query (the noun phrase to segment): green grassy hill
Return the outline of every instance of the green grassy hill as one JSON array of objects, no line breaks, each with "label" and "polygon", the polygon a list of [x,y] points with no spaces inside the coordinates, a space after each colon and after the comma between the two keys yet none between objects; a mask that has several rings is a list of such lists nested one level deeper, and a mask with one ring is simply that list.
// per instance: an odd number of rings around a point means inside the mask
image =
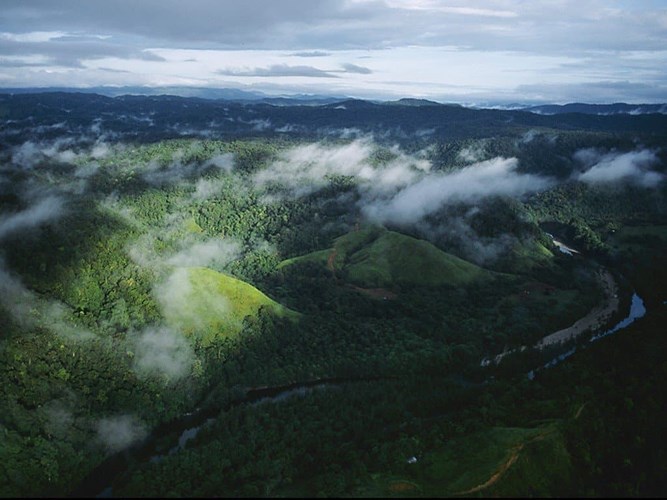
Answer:
[{"label": "green grassy hill", "polygon": [[237,335],[242,328],[245,316],[256,316],[260,308],[264,308],[276,315],[283,317],[287,316],[296,317],[296,313],[279,304],[251,285],[228,275],[203,267],[179,268],[173,275],[169,284],[173,289],[170,296],[162,301],[165,316],[169,324],[188,333],[202,336],[205,340],[217,337],[227,337]]},{"label": "green grassy hill", "polygon": [[428,242],[379,227],[370,227],[351,232],[336,239],[331,249],[316,252],[282,262],[280,268],[299,262],[317,262],[327,266],[337,277],[360,287],[391,287],[397,285],[417,285],[436,286],[441,285],[460,286],[493,277],[493,273],[443,251]]}]

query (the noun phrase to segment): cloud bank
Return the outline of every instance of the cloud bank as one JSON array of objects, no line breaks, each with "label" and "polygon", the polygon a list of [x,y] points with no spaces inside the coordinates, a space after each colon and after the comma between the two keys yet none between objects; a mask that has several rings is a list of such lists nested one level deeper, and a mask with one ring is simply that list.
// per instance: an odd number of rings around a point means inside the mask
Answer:
[{"label": "cloud bank", "polygon": [[545,177],[515,172],[519,161],[515,158],[498,158],[493,159],[471,165],[456,172],[430,175],[403,189],[390,199],[374,202],[364,208],[364,212],[370,219],[382,222],[393,222],[399,224],[408,224],[416,222],[437,211],[448,203],[465,202],[472,202],[488,196],[519,196],[549,187],[553,182]]},{"label": "cloud bank", "polygon": [[280,158],[268,167],[256,173],[253,178],[255,184],[261,187],[277,185],[287,189],[295,196],[307,195],[325,186],[332,176],[347,176],[356,179],[360,184],[361,189],[379,193],[391,191],[410,184],[432,168],[430,163],[427,159],[411,157],[394,148],[391,152],[394,157],[387,161],[379,162],[372,157],[378,147],[367,139],[360,139],[341,146],[330,146],[317,143],[293,148],[282,154]]},{"label": "cloud bank", "polygon": [[645,149],[623,153],[613,152],[604,154],[594,149],[583,149],[574,154],[574,159],[584,166],[584,171],[576,175],[577,180],[590,184],[608,184],[623,181],[647,188],[654,187],[664,180],[664,174],[651,170],[651,168],[660,162],[655,152]]},{"label": "cloud bank", "polygon": [[[554,181],[545,177],[517,172],[518,159],[497,157],[484,161],[478,161],[459,170],[448,172],[433,171],[431,163],[424,155],[410,156],[396,148],[380,151],[369,139],[360,139],[340,146],[313,144],[294,148],[286,152],[268,168],[255,174],[254,182],[261,187],[280,186],[293,196],[307,195],[326,185],[333,176],[349,176],[355,181],[361,198],[359,202],[362,213],[369,219],[378,222],[405,225],[420,221],[448,204],[459,203],[472,203],[490,196],[519,196],[548,188]],[[461,159],[470,161],[479,158],[480,152],[469,149],[463,152]]]}]

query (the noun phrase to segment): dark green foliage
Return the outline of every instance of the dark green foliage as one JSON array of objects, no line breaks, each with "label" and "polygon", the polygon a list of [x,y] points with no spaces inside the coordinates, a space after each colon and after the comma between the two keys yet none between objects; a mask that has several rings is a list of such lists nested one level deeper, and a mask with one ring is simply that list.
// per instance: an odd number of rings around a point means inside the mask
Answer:
[{"label": "dark green foliage", "polygon": [[[667,492],[664,424],[666,247],[664,183],[653,189],[624,184],[596,188],[570,179],[578,167],[572,155],[581,148],[632,151],[637,137],[664,161],[664,117],[541,116],[528,113],[469,109],[418,102],[400,102],[390,106],[350,100],[345,111],[332,106],[297,108],[160,97],[107,97],[62,95],[0,96],[0,110],[8,120],[34,120],[29,126],[2,127],[0,222],[30,207],[34,185],[65,200],[62,216],[0,237],[3,295],[0,307],[0,496],[67,495],[110,454],[100,426],[104,419],[130,415],[146,434],[190,411],[216,417],[183,450],[151,463],[123,445],[131,468],[111,480],[118,496],[316,496],[453,495],[464,489],[461,468],[482,484],[519,446],[516,461],[497,482],[472,494],[539,496],[573,495],[652,496]],[[368,159],[376,167],[397,159],[397,149],[429,158],[435,171],[452,171],[497,156],[518,158],[520,172],[552,178],[556,186],[521,200],[493,197],[474,203],[450,204],[415,227],[372,227],[362,224],[364,194],[357,178],[333,173],[308,195],[292,196],[280,186],[255,184],[254,177],[288,150],[339,127],[386,133]],[[204,275],[235,283],[225,273],[247,282],[281,306],[255,308],[237,323],[234,336],[219,330],[206,337],[179,332],[190,357],[184,373],[175,377],[139,366],[142,334],[164,327],[175,308],[164,288],[178,271],[194,268],[203,288]],[[644,298],[650,313],[627,329],[584,348],[555,368],[540,370],[532,382],[525,375],[557,353],[528,351],[505,357],[498,367],[481,368],[480,361],[509,349],[530,346],[549,333],[569,326],[603,299],[594,276],[599,263],[620,272],[623,302],[634,287]],[[62,122],[85,138],[72,147],[77,156],[70,164],[42,154],[32,169],[12,163],[11,145],[60,137],[57,129],[34,127]],[[123,138],[94,159],[90,151],[97,144],[86,135],[102,115],[105,128]],[[250,389],[294,385],[296,390],[262,402],[243,402]],[[211,263],[192,249],[229,242],[229,259]],[[571,258],[557,252],[545,228],[584,253]],[[166,454],[179,436],[161,434],[156,447]],[[279,317],[283,306],[302,314]],[[328,137],[327,145],[346,144],[350,141]],[[225,324],[211,306],[212,323]],[[164,345],[154,344],[151,353],[160,355]]]}]

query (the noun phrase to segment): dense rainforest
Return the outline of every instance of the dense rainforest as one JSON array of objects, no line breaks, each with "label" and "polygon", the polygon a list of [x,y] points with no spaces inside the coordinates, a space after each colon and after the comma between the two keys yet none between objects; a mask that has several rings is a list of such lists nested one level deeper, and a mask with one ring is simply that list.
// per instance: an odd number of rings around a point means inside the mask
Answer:
[{"label": "dense rainforest", "polygon": [[667,115],[604,116],[565,113],[549,116],[520,111],[479,110],[415,100],[386,103],[347,101],[311,106],[257,104],[184,98],[49,93],[0,96],[0,496],[408,496],[661,496],[667,493],[666,379],[667,223]]}]

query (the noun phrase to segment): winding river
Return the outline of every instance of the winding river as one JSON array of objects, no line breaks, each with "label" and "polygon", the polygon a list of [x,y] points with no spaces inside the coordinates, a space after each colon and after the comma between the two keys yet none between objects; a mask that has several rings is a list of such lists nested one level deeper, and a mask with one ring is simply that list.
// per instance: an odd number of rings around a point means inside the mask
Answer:
[{"label": "winding river", "polygon": [[[632,297],[632,300],[628,316],[606,331],[593,335],[588,342],[592,343],[626,328],[636,320],[644,316],[647,311],[643,301],[639,295],[635,292]],[[567,351],[556,356],[541,367],[530,371],[527,375],[529,379],[533,379],[537,370],[551,368],[569,357],[577,351],[576,345]]]},{"label": "winding river", "polygon": [[[605,294],[605,299],[602,304],[594,308],[590,312],[570,326],[545,336],[532,346],[533,349],[542,350],[551,347],[564,344],[575,339],[586,332],[600,330],[619,308],[618,287],[612,275],[607,269],[601,268],[598,273],[598,280]],[[646,308],[642,299],[637,293],[633,291],[630,308],[627,316],[611,328],[595,334],[589,340],[593,342],[626,328],[637,319],[643,317],[646,313]],[[559,354],[542,366],[528,372],[528,377],[532,379],[537,371],[555,366],[576,352],[576,346]],[[529,347],[523,346],[516,349],[505,351],[491,358],[485,358],[481,361],[480,366],[488,366],[493,363],[497,365],[507,355],[524,351]],[[552,234],[548,233],[554,244],[562,253],[572,257],[576,255],[583,256],[580,252],[558,240]]]},{"label": "winding river", "polygon": [[[233,402],[226,408],[197,410],[171,422],[160,425],[141,443],[130,449],[119,452],[109,457],[92,471],[88,475],[69,496],[76,497],[84,497],[109,498],[113,497],[113,483],[121,476],[136,462],[143,463],[147,462],[154,463],[160,462],[167,457],[184,449],[189,441],[195,438],[201,430],[215,422],[215,416],[221,411],[245,404],[256,405],[279,403],[295,397],[303,397],[315,391],[340,389],[345,384],[358,382],[379,380],[383,377],[370,377],[366,378],[328,378],[279,386],[271,386],[248,389],[244,398]],[[173,434],[179,434],[175,444],[164,453],[156,453],[156,445],[159,440]]]},{"label": "winding river", "polygon": [[[87,478],[69,496],[105,498],[113,497],[112,483],[129,469],[131,459],[153,463],[160,462],[168,456],[183,450],[189,441],[195,438],[201,430],[215,422],[215,416],[221,409],[197,410],[177,420],[160,426],[139,446],[111,456],[89,474]],[[599,306],[569,327],[545,336],[533,347],[540,350],[574,339],[586,331],[600,327],[619,308],[618,288],[611,274],[605,269],[601,269],[599,279],[607,297],[603,306]],[[317,390],[340,388],[342,384],[351,382],[376,379],[347,379],[331,378],[279,386],[248,389],[244,399],[231,403],[231,407],[243,404],[259,405],[269,403],[278,403],[294,397],[303,397]],[[646,308],[640,296],[635,291],[633,295],[628,315],[611,328],[592,336],[589,342],[594,342],[622,330],[647,313]],[[527,377],[533,380],[537,371],[553,367],[576,352],[576,346],[556,356],[542,366],[528,372]],[[155,444],[159,439],[178,432],[178,438],[174,445],[165,453],[156,453]],[[549,235],[562,253],[571,256],[581,253]],[[481,366],[488,366],[493,362],[498,363],[505,355],[518,351],[513,350],[501,353],[492,359],[486,358],[481,362]],[[519,351],[523,351],[527,347],[521,347]]]}]

